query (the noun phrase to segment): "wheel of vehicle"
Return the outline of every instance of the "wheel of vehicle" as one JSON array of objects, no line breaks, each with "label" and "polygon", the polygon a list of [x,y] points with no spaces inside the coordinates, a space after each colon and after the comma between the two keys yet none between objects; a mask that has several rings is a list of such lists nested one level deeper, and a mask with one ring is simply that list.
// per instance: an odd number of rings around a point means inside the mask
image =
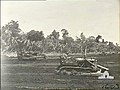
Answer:
[{"label": "wheel of vehicle", "polygon": [[79,73],[75,70],[71,70],[71,75],[75,75]]},{"label": "wheel of vehicle", "polygon": [[61,69],[61,74],[65,75],[66,73],[67,75],[67,70],[63,69],[62,71]]}]

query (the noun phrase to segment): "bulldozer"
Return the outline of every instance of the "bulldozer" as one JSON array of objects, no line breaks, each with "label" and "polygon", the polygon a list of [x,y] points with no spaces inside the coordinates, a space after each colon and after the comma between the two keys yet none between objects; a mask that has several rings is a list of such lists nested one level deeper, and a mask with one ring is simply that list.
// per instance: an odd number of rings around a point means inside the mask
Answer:
[{"label": "bulldozer", "polygon": [[94,58],[88,58],[87,59],[86,54],[81,58],[70,57],[66,55],[64,55],[60,56],[59,62],[60,60],[60,65],[56,68],[56,72],[57,74],[61,74],[76,75],[92,75],[99,76],[103,74],[101,73],[105,73],[104,72],[109,70],[109,69],[103,66],[99,65],[96,59]]}]

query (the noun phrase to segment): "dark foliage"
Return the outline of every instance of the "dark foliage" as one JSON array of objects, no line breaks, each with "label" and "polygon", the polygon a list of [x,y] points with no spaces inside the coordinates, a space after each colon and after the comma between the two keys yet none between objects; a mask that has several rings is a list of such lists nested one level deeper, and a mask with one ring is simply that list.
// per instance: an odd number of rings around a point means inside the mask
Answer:
[{"label": "dark foliage", "polygon": [[[63,39],[61,39],[59,38],[60,34],[55,30],[53,30],[51,34],[46,37],[44,37],[43,31],[38,31],[32,30],[26,34],[20,34],[21,30],[22,31],[19,27],[19,25],[17,21],[15,21],[11,20],[10,22],[1,28],[2,38],[2,51],[11,52],[15,51],[19,54],[21,52],[25,52],[32,51],[37,52],[35,51],[42,53],[49,53],[53,52],[60,53],[67,53],[65,52],[74,53],[84,53],[85,49],[88,53],[94,52],[95,53],[110,53],[114,52],[116,53],[120,52],[120,46],[118,44],[114,45],[113,42],[105,41],[105,39],[103,39],[101,35],[96,36],[98,37],[91,36],[87,38],[86,37],[83,33],[83,31],[80,35],[80,37],[77,37],[76,40],[69,36],[69,34],[68,30],[64,29],[61,30]],[[102,41],[99,40],[101,39]]]}]

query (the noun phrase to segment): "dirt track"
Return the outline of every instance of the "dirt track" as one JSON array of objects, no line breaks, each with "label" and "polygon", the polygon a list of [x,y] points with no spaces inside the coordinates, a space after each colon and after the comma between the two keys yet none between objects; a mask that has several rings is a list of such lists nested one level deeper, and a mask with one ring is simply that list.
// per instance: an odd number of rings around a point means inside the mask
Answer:
[{"label": "dirt track", "polygon": [[[75,89],[84,90],[120,90],[120,72],[118,69],[119,67],[120,69],[120,61],[117,60],[119,60],[118,55],[112,55],[114,56],[109,55],[111,56],[102,56],[98,58],[98,63],[107,67],[110,68],[110,75],[116,76],[114,80],[98,80],[97,77],[85,76],[78,76],[60,75],[56,75],[55,72],[56,67],[59,65],[59,60],[47,60],[29,60],[25,61],[21,60],[22,61],[16,60],[4,60],[2,63],[2,90],[40,90],[49,89],[54,90],[58,89],[63,90],[63,89],[70,90],[77,90]],[[115,86],[113,87],[115,88],[111,88],[111,85]],[[109,85],[108,86],[106,89],[105,85]],[[119,86],[119,88],[118,88],[116,84],[118,84]]]}]

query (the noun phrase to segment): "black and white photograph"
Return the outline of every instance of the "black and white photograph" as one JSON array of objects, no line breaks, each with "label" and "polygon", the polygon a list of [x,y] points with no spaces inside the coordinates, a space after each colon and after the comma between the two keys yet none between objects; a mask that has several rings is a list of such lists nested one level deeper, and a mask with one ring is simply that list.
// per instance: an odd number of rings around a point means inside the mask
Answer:
[{"label": "black and white photograph", "polygon": [[0,32],[1,38],[1,90],[120,90],[120,34],[119,19],[120,15],[119,8],[119,0],[24,0],[2,0],[1,3],[1,34]]}]

